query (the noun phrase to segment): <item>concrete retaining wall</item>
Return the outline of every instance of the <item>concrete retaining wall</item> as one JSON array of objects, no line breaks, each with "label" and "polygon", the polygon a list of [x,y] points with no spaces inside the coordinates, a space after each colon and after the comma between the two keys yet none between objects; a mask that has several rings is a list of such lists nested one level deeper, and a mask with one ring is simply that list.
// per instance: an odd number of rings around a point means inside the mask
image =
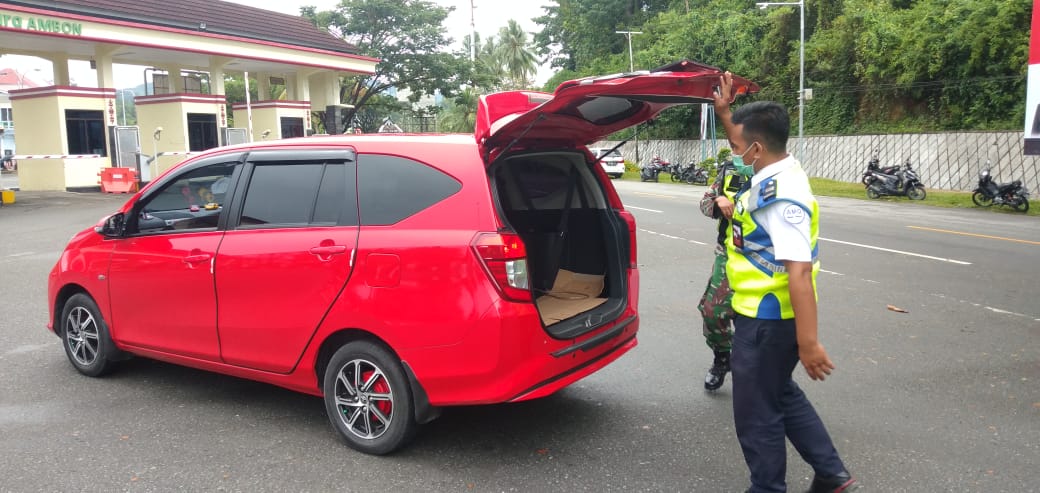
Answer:
[{"label": "concrete retaining wall", "polygon": [[[1023,132],[958,132],[954,133],[867,135],[849,136],[815,136],[806,138],[806,158],[802,160],[809,175],[850,182],[858,182],[874,149],[878,149],[882,166],[902,164],[908,157],[927,188],[934,189],[969,191],[976,186],[979,171],[990,161],[991,172],[998,182],[1008,182],[1019,178],[1036,198],[1040,188],[1040,156],[1027,156],[1023,154]],[[646,163],[656,154],[670,161],[699,162],[706,156],[713,156],[711,141],[685,140],[654,140],[639,142],[639,162]],[[626,160],[636,162],[635,142],[631,141],[620,149]],[[793,137],[789,142],[789,150],[797,156],[800,150],[798,139]],[[726,140],[716,140],[715,149],[730,146]],[[612,148],[618,142],[599,142],[595,146]]]}]

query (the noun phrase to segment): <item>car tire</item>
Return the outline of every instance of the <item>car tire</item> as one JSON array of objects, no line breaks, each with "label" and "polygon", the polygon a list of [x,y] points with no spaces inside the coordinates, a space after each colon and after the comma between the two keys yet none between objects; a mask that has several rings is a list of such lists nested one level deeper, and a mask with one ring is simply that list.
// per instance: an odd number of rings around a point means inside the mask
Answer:
[{"label": "car tire", "polygon": [[110,372],[115,367],[119,354],[110,338],[108,328],[94,300],[86,294],[78,293],[69,298],[62,310],[60,332],[66,354],[73,367],[81,374],[92,377],[100,377]]},{"label": "car tire", "polygon": [[343,346],[332,356],[325,371],[323,383],[324,399],[328,416],[332,425],[350,447],[361,452],[374,455],[384,455],[392,452],[411,441],[418,427],[414,413],[414,403],[409,385],[400,361],[389,351],[379,344],[367,341],[354,341]]}]

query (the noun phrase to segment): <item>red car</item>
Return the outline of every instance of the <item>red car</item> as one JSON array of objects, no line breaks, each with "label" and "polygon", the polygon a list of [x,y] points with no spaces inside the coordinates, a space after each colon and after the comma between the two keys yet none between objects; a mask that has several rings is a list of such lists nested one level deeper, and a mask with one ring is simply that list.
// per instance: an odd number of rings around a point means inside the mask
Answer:
[{"label": "red car", "polygon": [[[401,446],[446,406],[523,401],[548,395],[610,364],[637,344],[639,278],[636,260],[636,227],[606,175],[585,146],[623,128],[652,118],[670,105],[707,102],[720,74],[715,68],[684,61],[664,71],[577,80],[562,84],[553,94],[509,91],[481,98],[476,135],[377,135],[314,137],[217,148],[181,163],[134,195],[119,211],[73,237],[49,276],[50,329],[58,335],[73,366],[88,377],[107,373],[122,359],[134,355],[265,382],[324,398],[330,420],[349,446],[366,453],[385,454]],[[740,91],[756,90],[754,84],[738,79]]]}]

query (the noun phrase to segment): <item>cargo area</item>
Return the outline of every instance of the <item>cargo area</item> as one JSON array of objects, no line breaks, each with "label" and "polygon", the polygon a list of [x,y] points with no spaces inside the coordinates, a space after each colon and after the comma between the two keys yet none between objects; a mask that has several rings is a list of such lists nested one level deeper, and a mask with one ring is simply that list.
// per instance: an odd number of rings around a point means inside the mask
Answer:
[{"label": "cargo area", "polygon": [[626,278],[628,231],[622,220],[608,204],[603,188],[583,153],[574,150],[517,154],[498,161],[490,170],[498,205],[508,225],[521,237],[527,250],[528,269],[533,297],[547,331],[557,338],[575,337],[613,320],[621,313],[627,301]]}]

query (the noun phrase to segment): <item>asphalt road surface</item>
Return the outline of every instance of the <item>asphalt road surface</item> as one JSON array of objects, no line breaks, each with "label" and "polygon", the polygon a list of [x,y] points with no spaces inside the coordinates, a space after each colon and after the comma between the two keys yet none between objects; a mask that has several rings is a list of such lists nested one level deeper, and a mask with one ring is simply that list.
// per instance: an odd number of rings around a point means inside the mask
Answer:
[{"label": "asphalt road surface", "polygon": [[[637,218],[642,276],[640,346],[604,370],[548,398],[520,404],[452,409],[422,429],[413,445],[389,457],[368,457],[343,446],[329,425],[320,399],[261,384],[141,359],[131,360],[109,378],[80,377],[67,362],[58,339],[46,329],[46,276],[69,236],[117,207],[126,196],[20,192],[16,206],[0,208],[0,474],[0,491],[301,491],[738,492],[747,487],[747,472],[733,430],[729,382],[717,394],[704,393],[701,379],[712,358],[702,339],[696,305],[710,269],[715,223],[699,214],[696,204],[705,188],[659,183],[617,182],[618,190]],[[825,421],[848,467],[872,491],[1022,492],[1040,490],[1040,303],[1036,303],[1040,254],[1040,222],[1031,217],[880,202],[822,198],[820,291],[821,338],[838,368],[826,382],[810,382],[800,368],[795,373]],[[803,491],[813,472],[791,450],[788,473],[790,491]]]}]

